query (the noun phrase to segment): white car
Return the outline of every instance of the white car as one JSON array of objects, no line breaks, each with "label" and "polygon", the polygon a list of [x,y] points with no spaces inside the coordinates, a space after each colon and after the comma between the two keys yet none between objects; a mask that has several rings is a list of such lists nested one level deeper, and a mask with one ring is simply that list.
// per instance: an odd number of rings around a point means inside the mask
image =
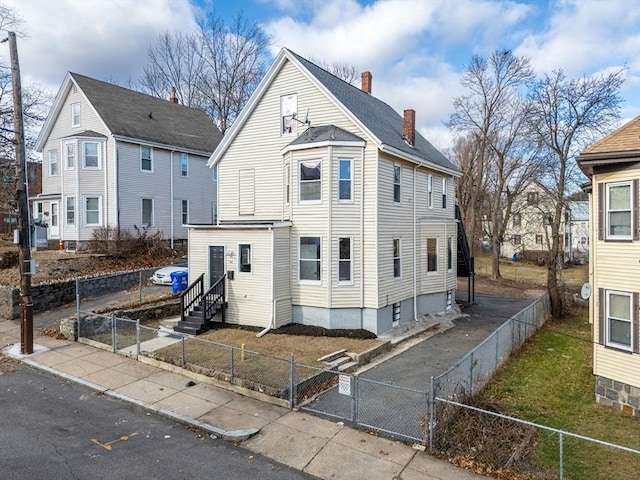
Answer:
[{"label": "white car", "polygon": [[171,265],[163,267],[158,270],[152,275],[151,279],[155,284],[162,285],[172,285],[171,273],[178,272],[183,272],[188,273],[188,264],[187,257],[182,257],[175,260]]}]

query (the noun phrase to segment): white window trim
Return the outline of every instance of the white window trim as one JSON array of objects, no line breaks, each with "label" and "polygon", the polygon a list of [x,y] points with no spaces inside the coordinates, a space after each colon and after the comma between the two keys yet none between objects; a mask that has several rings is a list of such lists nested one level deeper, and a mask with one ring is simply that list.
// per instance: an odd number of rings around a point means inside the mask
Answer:
[{"label": "white window trim", "polygon": [[[280,98],[280,134],[283,136],[288,136],[297,134],[298,122],[294,119],[298,109],[297,94],[293,93],[294,94],[282,95]],[[292,120],[290,125],[291,131],[289,132],[285,132],[284,127],[284,118],[292,115]],[[295,103],[295,108],[291,111],[285,111],[285,106],[288,107],[289,100],[292,105]]]},{"label": "white window trim", "polygon": [[[446,247],[447,249],[445,261],[445,266],[447,267],[447,271],[448,273],[453,272],[454,264],[454,258],[455,258],[453,246],[453,237],[449,235],[446,239]],[[450,261],[451,262],[451,266],[449,268],[448,262]]]},{"label": "white window trim", "polygon": [[[65,196],[64,206],[65,218],[65,225],[75,225],[76,223],[77,214],[76,201],[76,197],[74,196]],[[68,221],[69,204],[69,200],[73,198],[73,209],[74,219],[73,223]]]},{"label": "white window trim", "polygon": [[[402,203],[402,165],[395,163],[393,165],[393,175],[392,179],[393,181],[393,185],[392,196],[394,204],[398,205]],[[399,195],[397,201],[395,196],[396,185],[398,186]],[[398,169],[398,181],[396,184],[395,178],[396,169]]]},{"label": "white window trim", "polygon": [[[237,266],[237,270],[239,275],[248,276],[253,274],[253,244],[249,242],[242,242],[237,244],[238,260]],[[241,268],[242,257],[241,250],[241,246],[245,245],[249,246],[249,256],[250,256],[249,260],[250,270],[249,272],[243,272]]]},{"label": "white window trim", "polygon": [[[88,170],[100,170],[102,165],[102,143],[97,141],[81,141],[82,163],[82,168]],[[88,144],[97,144],[97,160],[98,166],[87,166],[86,161],[86,155],[85,146]]]},{"label": "white window trim", "polygon": [[[139,167],[140,167],[140,171],[144,173],[153,173],[154,171],[154,149],[152,146],[144,145],[140,145],[139,154],[140,158],[140,162]],[[150,169],[144,169],[142,164],[143,160],[143,156],[142,156],[144,147],[149,149],[150,161]]]},{"label": "white window trim", "polygon": [[[86,226],[98,226],[98,227],[102,226],[102,195],[83,195],[83,206],[82,210],[83,216],[83,225]],[[87,214],[86,203],[89,198],[98,198],[98,223],[87,223]]]},{"label": "white window trim", "polygon": [[[59,165],[57,151],[56,149],[50,149],[52,150],[48,150],[47,154],[48,164],[48,170],[49,176],[58,176],[59,172]],[[56,164],[56,171],[54,174],[52,171],[52,165]]]},{"label": "white window trim", "polygon": [[442,177],[442,208],[445,209],[447,208],[447,198],[448,200],[447,191],[447,179],[446,177]]},{"label": "white window trim", "polygon": [[[347,158],[338,158],[338,189],[337,196],[339,203],[354,203],[353,193],[354,189],[353,172],[353,159]],[[342,180],[349,181],[349,199],[340,199],[340,185]],[[341,162],[349,162],[349,178],[345,179],[341,178],[340,170],[340,166]]]},{"label": "white window trim", "polygon": [[[621,182],[606,183],[605,187],[605,240],[633,240],[633,181],[623,181]],[[629,213],[631,224],[630,233],[627,235],[616,235],[610,234],[610,213],[612,212],[610,208],[610,187],[620,187],[622,186],[628,186],[630,191],[629,208]],[[616,212],[623,211],[621,210],[616,210]]]},{"label": "white window trim", "polygon": [[[323,276],[322,273],[322,237],[318,235],[302,235],[298,237],[297,260],[298,280],[298,284],[321,285]],[[319,264],[320,280],[313,280],[301,279],[301,274],[300,262],[301,260],[300,256],[301,248],[301,238],[319,238],[319,243],[320,255]]]},{"label": "white window trim", "polygon": [[[605,290],[606,295],[605,300],[606,304],[605,319],[605,333],[606,337],[605,345],[614,348],[630,352],[633,352],[633,343],[634,335],[637,335],[637,332],[634,332],[633,323],[633,297],[632,293],[613,290]],[[629,314],[629,320],[617,318],[614,318],[619,321],[628,322],[630,330],[630,345],[619,344],[610,340],[610,323],[609,321],[611,317],[609,311],[611,293],[620,296],[625,296],[629,297],[629,303],[630,307]]]},{"label": "white window trim", "polygon": [[[399,238],[394,238],[392,244],[392,275],[394,279],[402,279],[403,270],[402,265],[402,240]],[[396,258],[394,254],[393,250],[396,240],[398,243],[398,250],[399,270],[399,274],[397,277],[395,274],[395,262]]]},{"label": "white window trim", "polygon": [[427,208],[432,209],[433,209],[433,176],[432,174],[428,174],[427,181]]},{"label": "white window trim", "polygon": [[[323,180],[323,163],[321,159],[308,159],[306,160],[300,160],[298,163],[298,203],[307,205],[312,204],[322,204]],[[309,161],[315,161],[319,162],[320,174],[320,180],[308,180],[304,181],[300,178],[302,177],[301,172],[302,164]],[[303,200],[301,197],[302,193],[302,189],[301,187],[303,183],[315,183],[319,182],[320,186],[319,190],[320,192],[320,198],[311,200]]]},{"label": "white window trim", "polygon": [[[153,198],[145,197],[140,199],[140,214],[141,226],[147,227],[151,227],[155,225],[155,203]],[[144,223],[144,200],[151,200],[151,220],[149,224]]]},{"label": "white window trim", "polygon": [[[190,204],[189,200],[182,199],[181,204],[181,222],[182,226],[188,225],[189,224],[190,216]],[[187,209],[186,214],[187,218],[187,222],[185,224],[184,219],[184,207],[185,203],[183,202],[186,202]]]},{"label": "white window trim", "polygon": [[[71,127],[75,128],[76,127],[80,127],[81,123],[81,106],[80,102],[73,102],[75,103],[71,103],[70,107],[71,119]],[[76,120],[76,113],[74,110],[76,106],[77,108],[77,123]]]},{"label": "white window trim", "polygon": [[[78,159],[77,150],[77,143],[74,141],[68,141],[64,143],[64,149],[63,147],[64,155],[64,160],[65,170],[75,170],[77,163]],[[74,165],[70,167],[68,161],[69,157],[68,154],[68,150],[67,150],[69,146],[73,146],[74,157],[73,155]]]},{"label": "white window trim", "polygon": [[[426,268],[427,276],[439,275],[440,271],[439,252],[439,237],[427,237],[425,243],[426,252],[427,256]],[[428,240],[433,238],[435,241],[435,247],[436,267],[436,271],[429,271],[429,259]]]},{"label": "white window trim", "polygon": [[[183,178],[189,178],[190,173],[189,162],[189,157],[187,153],[181,153],[180,160],[180,177]],[[186,158],[186,174],[183,174],[182,164],[183,158]]]},{"label": "white window trim", "polygon": [[[337,268],[337,285],[354,285],[353,274],[353,237],[338,237],[338,252],[337,259],[338,263]],[[347,239],[349,240],[349,251],[350,255],[349,260],[349,280],[340,280],[340,263],[348,261],[345,259],[340,259],[340,240]]]}]

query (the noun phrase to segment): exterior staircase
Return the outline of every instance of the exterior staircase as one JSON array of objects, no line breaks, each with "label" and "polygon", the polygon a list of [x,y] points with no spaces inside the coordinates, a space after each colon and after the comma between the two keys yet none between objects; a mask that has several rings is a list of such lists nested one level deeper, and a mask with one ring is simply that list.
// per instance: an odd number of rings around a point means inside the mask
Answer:
[{"label": "exterior staircase", "polygon": [[460,211],[459,206],[456,204],[455,209],[456,220],[458,221],[457,238],[457,277],[465,277],[469,279],[468,284],[468,289],[469,303],[473,303],[475,295],[475,275],[474,258],[471,253],[469,246]]},{"label": "exterior staircase", "polygon": [[208,330],[214,316],[219,315],[224,324],[226,305],[225,286],[226,274],[222,277],[212,286],[206,291],[204,291],[204,274],[197,278],[180,296],[181,300],[181,318],[177,325],[174,327],[174,331],[187,334],[197,335]]}]

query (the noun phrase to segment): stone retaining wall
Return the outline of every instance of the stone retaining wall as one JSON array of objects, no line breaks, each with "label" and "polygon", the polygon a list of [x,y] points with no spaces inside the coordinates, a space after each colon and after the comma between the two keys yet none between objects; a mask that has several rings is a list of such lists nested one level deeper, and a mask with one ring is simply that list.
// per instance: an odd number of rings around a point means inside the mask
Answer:
[{"label": "stone retaining wall", "polygon": [[601,404],[614,408],[623,412],[640,418],[640,388],[635,387],[630,385],[600,376],[596,376],[596,401]]}]

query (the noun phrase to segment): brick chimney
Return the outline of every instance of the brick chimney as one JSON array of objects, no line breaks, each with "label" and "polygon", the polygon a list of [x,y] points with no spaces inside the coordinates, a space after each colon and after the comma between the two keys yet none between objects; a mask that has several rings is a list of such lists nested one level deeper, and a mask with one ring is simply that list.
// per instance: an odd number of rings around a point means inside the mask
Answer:
[{"label": "brick chimney", "polygon": [[172,86],[171,91],[170,102],[176,104],[178,103],[178,101],[176,93],[176,88]]},{"label": "brick chimney", "polygon": [[371,72],[367,71],[361,73],[361,90],[369,94],[371,94],[372,84],[372,76]]},{"label": "brick chimney", "polygon": [[403,137],[412,147],[415,143],[415,110],[411,109],[404,110],[403,129]]}]

